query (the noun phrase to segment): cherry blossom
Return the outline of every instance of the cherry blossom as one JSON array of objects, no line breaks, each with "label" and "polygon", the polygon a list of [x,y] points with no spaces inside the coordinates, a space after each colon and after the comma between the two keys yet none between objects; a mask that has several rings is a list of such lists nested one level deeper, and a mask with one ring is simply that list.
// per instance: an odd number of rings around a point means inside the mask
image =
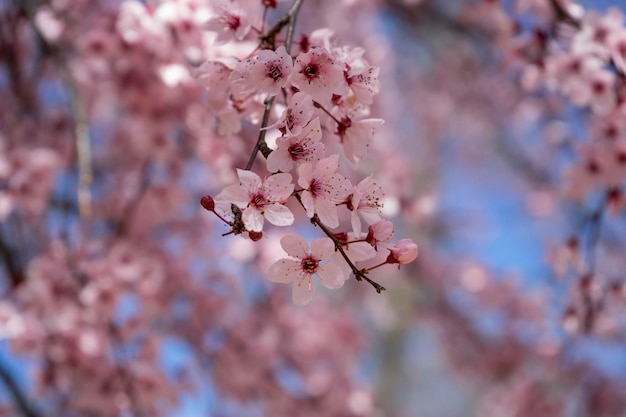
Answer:
[{"label": "cherry blossom", "polygon": [[418,253],[418,249],[416,244],[410,239],[402,239],[394,245],[387,248],[391,250],[386,263],[390,263],[407,264],[413,262],[417,257]]},{"label": "cherry blossom", "polygon": [[276,172],[278,171],[287,172],[291,171],[294,165],[306,162],[316,162],[323,156],[325,147],[321,140],[322,136],[319,118],[314,118],[298,135],[282,137],[277,140],[277,148],[271,153],[267,159],[267,169],[271,172]]},{"label": "cherry blossom", "polygon": [[367,119],[354,121],[347,117],[344,117],[338,127],[336,133],[340,136],[344,151],[347,158],[351,163],[356,164],[367,155],[367,149],[377,127],[381,126],[385,122],[381,119]]},{"label": "cherry blossom", "polygon": [[339,159],[338,155],[332,155],[317,162],[314,168],[312,163],[304,163],[298,167],[298,172],[299,176],[298,183],[304,190],[301,195],[302,202],[307,214],[310,219],[316,213],[322,222],[327,226],[333,228],[338,226],[339,222],[336,204],[344,202],[351,192],[352,186],[349,180],[340,174],[336,174]]},{"label": "cherry blossom", "polygon": [[385,244],[391,241],[395,233],[395,229],[392,222],[388,220],[382,219],[377,222],[369,226],[366,241],[372,245],[376,249],[378,249],[378,244],[380,243]]},{"label": "cherry blossom", "polygon": [[321,284],[331,289],[341,288],[344,284],[344,277],[341,268],[332,262],[321,263],[330,259],[335,251],[334,242],[328,238],[318,238],[313,240],[310,249],[305,239],[295,235],[285,235],[280,242],[283,250],[294,259],[285,258],[277,261],[268,269],[268,280],[279,283],[292,283],[292,296],[294,304],[298,306],[303,306],[311,302],[316,286],[313,276],[317,276]]},{"label": "cherry blossom", "polygon": [[284,46],[280,46],[276,51],[268,50],[261,50],[255,58],[248,59],[239,63],[236,70],[231,74],[230,78],[232,83],[241,83],[243,86],[241,92],[243,93],[257,91],[257,90],[272,95],[278,94],[280,90],[288,85],[293,67],[292,58],[288,55]]},{"label": "cherry blossom", "polygon": [[251,26],[248,20],[247,14],[237,0],[215,0],[215,15],[208,20],[203,27],[207,30],[217,32],[217,39],[220,43],[234,38],[242,40],[250,30]]},{"label": "cherry blossom", "polygon": [[380,220],[380,209],[382,208],[384,195],[382,188],[370,175],[358,183],[354,190],[352,197],[349,204],[349,208],[351,211],[351,220],[353,231],[359,235],[361,232],[361,217],[370,225],[374,224]]},{"label": "cherry blossom", "polygon": [[333,94],[341,95],[347,93],[347,84],[344,77],[343,68],[337,63],[333,59],[326,49],[318,47],[310,49],[306,52],[298,55],[295,60],[293,73],[291,83],[301,91],[303,91],[311,95],[313,99],[323,104],[329,102]]},{"label": "cherry blossom", "polygon": [[294,216],[284,204],[294,190],[291,174],[281,173],[272,175],[264,181],[255,173],[239,169],[237,172],[241,185],[232,185],[227,187],[215,197],[215,201],[218,206],[226,206],[225,211],[229,212],[231,203],[236,205],[243,210],[243,222],[248,230],[258,232],[263,229],[264,218],[274,225],[281,226],[286,226],[294,223]]},{"label": "cherry blossom", "polygon": [[291,99],[290,105],[282,114],[280,118],[272,125],[268,126],[268,128],[277,128],[285,134],[292,136],[299,135],[302,130],[312,119],[314,113],[314,109],[312,97],[308,94],[304,92],[296,92]]}]

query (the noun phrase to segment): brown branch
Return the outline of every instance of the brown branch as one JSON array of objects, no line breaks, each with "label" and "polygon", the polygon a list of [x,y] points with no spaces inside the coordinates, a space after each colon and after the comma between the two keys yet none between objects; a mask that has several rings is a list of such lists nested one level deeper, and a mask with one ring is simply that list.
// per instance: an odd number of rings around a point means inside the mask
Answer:
[{"label": "brown branch", "polygon": [[[387,289],[371,279],[367,275],[367,269],[358,269],[354,264],[346,253],[344,248],[345,242],[342,241],[336,238],[334,234],[328,227],[324,225],[315,213],[311,219],[311,223],[317,226],[333,241],[335,248],[341,255],[348,265],[354,275],[356,280],[360,281],[364,280],[374,287],[377,293],[381,293]],[[294,195],[299,203],[304,208],[300,195],[294,192]]]},{"label": "brown branch", "polygon": [[[266,33],[261,36],[262,46],[268,46],[264,49],[270,49],[275,50],[275,36],[288,24],[287,39],[285,43],[285,48],[288,54],[290,53],[293,40],[293,35],[298,13],[302,5],[304,0],[295,0],[289,11]],[[257,141],[251,154],[245,169],[250,171],[255,161],[259,150],[266,159],[272,151],[265,142],[266,130],[273,105],[275,96],[272,96],[265,99],[265,109]]]},{"label": "brown branch", "polygon": [[5,365],[4,363],[0,362],[0,378],[6,387],[19,411],[24,417],[42,417],[42,414],[37,410],[31,404],[17,382],[14,376]]}]

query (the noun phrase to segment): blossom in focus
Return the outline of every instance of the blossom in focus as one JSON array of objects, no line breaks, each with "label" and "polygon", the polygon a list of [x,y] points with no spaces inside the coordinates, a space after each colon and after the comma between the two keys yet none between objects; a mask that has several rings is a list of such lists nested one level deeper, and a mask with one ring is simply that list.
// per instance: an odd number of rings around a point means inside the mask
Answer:
[{"label": "blossom in focus", "polygon": [[411,262],[417,258],[418,252],[418,248],[416,244],[410,239],[402,239],[394,245],[389,247],[390,253],[387,259],[387,263],[407,264]]},{"label": "blossom in focus", "polygon": [[261,50],[257,57],[244,60],[240,62],[236,70],[230,75],[230,81],[234,83],[241,83],[243,86],[241,93],[260,91],[273,95],[278,94],[282,88],[287,86],[292,72],[293,66],[292,59],[286,51],[285,46],[280,46],[276,51],[268,50]]},{"label": "blossom in focus", "polygon": [[318,238],[312,241],[310,249],[304,238],[294,235],[286,235],[281,240],[281,245],[285,252],[294,259],[284,258],[279,260],[270,266],[268,276],[270,281],[278,283],[293,283],[292,292],[292,298],[295,305],[304,306],[311,301],[316,288],[316,282],[312,279],[315,274],[318,278],[321,284],[328,288],[333,289],[342,287],[344,283],[344,274],[339,266],[331,262],[321,263],[330,259],[335,251],[334,242],[328,238]]},{"label": "blossom in focus", "polygon": [[305,163],[301,165],[298,170],[299,175],[298,184],[305,189],[301,195],[302,203],[310,219],[315,213],[325,225],[332,228],[337,227],[339,223],[336,204],[343,202],[350,195],[352,188],[350,181],[342,175],[336,174],[338,167],[338,155],[334,154],[317,162],[314,169],[312,163]]},{"label": "blossom in focus", "polygon": [[314,99],[323,105],[330,101],[333,94],[344,95],[347,91],[347,87],[342,66],[336,63],[327,51],[323,48],[315,47],[317,48],[311,48],[308,52],[298,55],[294,64],[294,71],[292,76],[291,83],[300,90],[310,94]]},{"label": "blossom in focus", "polygon": [[276,171],[289,172],[293,168],[294,163],[313,162],[318,161],[324,154],[325,147],[321,140],[322,136],[319,118],[314,118],[297,136],[282,137],[277,140],[277,149],[270,154],[267,160],[267,169],[271,172],[278,172]]},{"label": "blossom in focus", "polygon": [[369,226],[368,230],[368,234],[366,238],[367,242],[371,245],[376,249],[378,249],[378,243],[386,244],[392,239],[395,233],[395,231],[392,221],[382,219],[377,222]]},{"label": "blossom in focus", "polygon": [[284,204],[294,189],[291,175],[286,173],[273,174],[263,182],[258,175],[250,171],[238,169],[237,173],[241,184],[227,187],[215,197],[216,204],[222,207],[224,211],[229,212],[231,203],[237,205],[242,211],[242,219],[246,228],[250,231],[260,232],[263,228],[264,218],[274,225],[281,226],[291,225],[294,221],[294,216]]},{"label": "blossom in focus", "polygon": [[268,126],[268,128],[278,128],[283,134],[292,135],[299,135],[302,130],[311,120],[314,113],[314,109],[312,97],[308,94],[304,92],[298,92],[293,95],[290,106],[285,110],[277,122],[272,125]]},{"label": "blossom in focus", "polygon": [[384,194],[380,185],[370,176],[361,181],[355,188],[349,206],[351,213],[351,221],[354,233],[360,234],[361,230],[361,217],[370,225],[380,221],[380,210],[382,207],[382,201]]}]

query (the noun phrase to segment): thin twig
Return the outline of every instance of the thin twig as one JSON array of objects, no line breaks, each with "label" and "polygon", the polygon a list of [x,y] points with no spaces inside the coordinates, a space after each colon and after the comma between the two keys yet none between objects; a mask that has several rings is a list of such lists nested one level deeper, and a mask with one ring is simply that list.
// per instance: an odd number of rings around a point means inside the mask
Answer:
[{"label": "thin twig", "polygon": [[[285,44],[285,48],[288,54],[290,53],[292,44],[295,25],[297,19],[297,15],[302,5],[304,0],[295,0],[289,11],[265,34],[260,37],[263,44],[268,44],[270,49],[275,49],[275,38],[287,24],[288,28],[287,38]],[[265,99],[265,109],[260,129],[258,138],[245,169],[250,171],[255,161],[259,150],[266,159],[272,151],[265,142],[266,130],[274,101],[275,95]]]},{"label": "thin twig", "polygon": [[74,121],[74,129],[77,155],[78,179],[78,188],[77,192],[79,212],[80,217],[86,219],[90,217],[92,212],[91,193],[91,187],[93,180],[93,173],[91,151],[91,143],[89,133],[89,123],[85,105],[76,82],[72,76],[64,59],[60,58],[59,59],[65,80],[70,92],[70,105]]},{"label": "thin twig", "polygon": [[[317,214],[314,214],[310,222],[319,227],[334,243],[336,249],[341,255],[349,266],[357,281],[365,280],[374,287],[377,293],[381,293],[387,289],[368,277],[365,271],[368,269],[358,269],[354,264],[346,253],[344,248],[345,242],[342,241],[336,238],[333,232],[321,222]],[[295,197],[302,207],[304,208],[300,195],[295,193]]]},{"label": "thin twig", "polygon": [[25,417],[42,417],[39,411],[35,409],[29,401],[17,382],[14,376],[5,365],[4,363],[0,362],[0,378],[12,397],[20,413]]}]

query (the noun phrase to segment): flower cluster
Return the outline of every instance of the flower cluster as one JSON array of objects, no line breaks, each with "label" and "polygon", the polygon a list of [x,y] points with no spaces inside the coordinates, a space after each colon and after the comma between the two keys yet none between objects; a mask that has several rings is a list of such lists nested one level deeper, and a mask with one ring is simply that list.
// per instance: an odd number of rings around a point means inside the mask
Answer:
[{"label": "flower cluster", "polygon": [[[384,196],[382,188],[371,175],[353,186],[348,169],[355,169],[365,156],[376,130],[384,121],[369,117],[373,96],[379,92],[378,70],[364,58],[364,49],[334,45],[331,31],[319,30],[301,37],[298,54],[291,53],[292,38],[276,48],[276,35],[284,28],[279,25],[262,34],[257,48],[244,58],[234,61],[212,60],[201,65],[195,75],[209,93],[209,109],[216,117],[218,131],[230,136],[237,135],[244,125],[241,121],[259,122],[259,108],[265,107],[259,136],[246,169],[237,169],[238,184],[229,185],[213,197],[205,196],[202,205],[213,212],[232,229],[225,234],[243,235],[257,242],[262,236],[266,221],[276,226],[290,226],[296,221],[295,206],[300,205],[307,218],[327,236],[313,240],[310,251],[304,238],[289,234],[281,240],[282,248],[295,259],[281,259],[270,267],[269,280],[276,282],[293,282],[294,304],[303,305],[310,301],[315,288],[314,275],[328,288],[339,288],[352,273],[359,280],[368,280],[380,293],[384,288],[367,277],[370,270],[386,264],[407,264],[417,257],[417,245],[406,238],[394,245],[389,242],[394,226],[386,238],[377,241],[374,235],[383,221],[387,228],[392,224],[381,219]],[[216,32],[219,40],[245,40],[249,27],[244,9],[237,1],[220,2],[216,16],[204,28]],[[257,173],[252,171],[259,150],[267,160]],[[366,268],[357,268],[354,263],[373,260],[379,255],[384,260]],[[287,15],[289,31],[293,30],[293,14],[302,3],[296,2]],[[272,150],[264,140],[268,131],[279,136]],[[274,100],[283,106],[282,113],[274,112]],[[363,221],[369,226],[367,237],[362,232]],[[349,230],[339,230],[345,224]]]}]

